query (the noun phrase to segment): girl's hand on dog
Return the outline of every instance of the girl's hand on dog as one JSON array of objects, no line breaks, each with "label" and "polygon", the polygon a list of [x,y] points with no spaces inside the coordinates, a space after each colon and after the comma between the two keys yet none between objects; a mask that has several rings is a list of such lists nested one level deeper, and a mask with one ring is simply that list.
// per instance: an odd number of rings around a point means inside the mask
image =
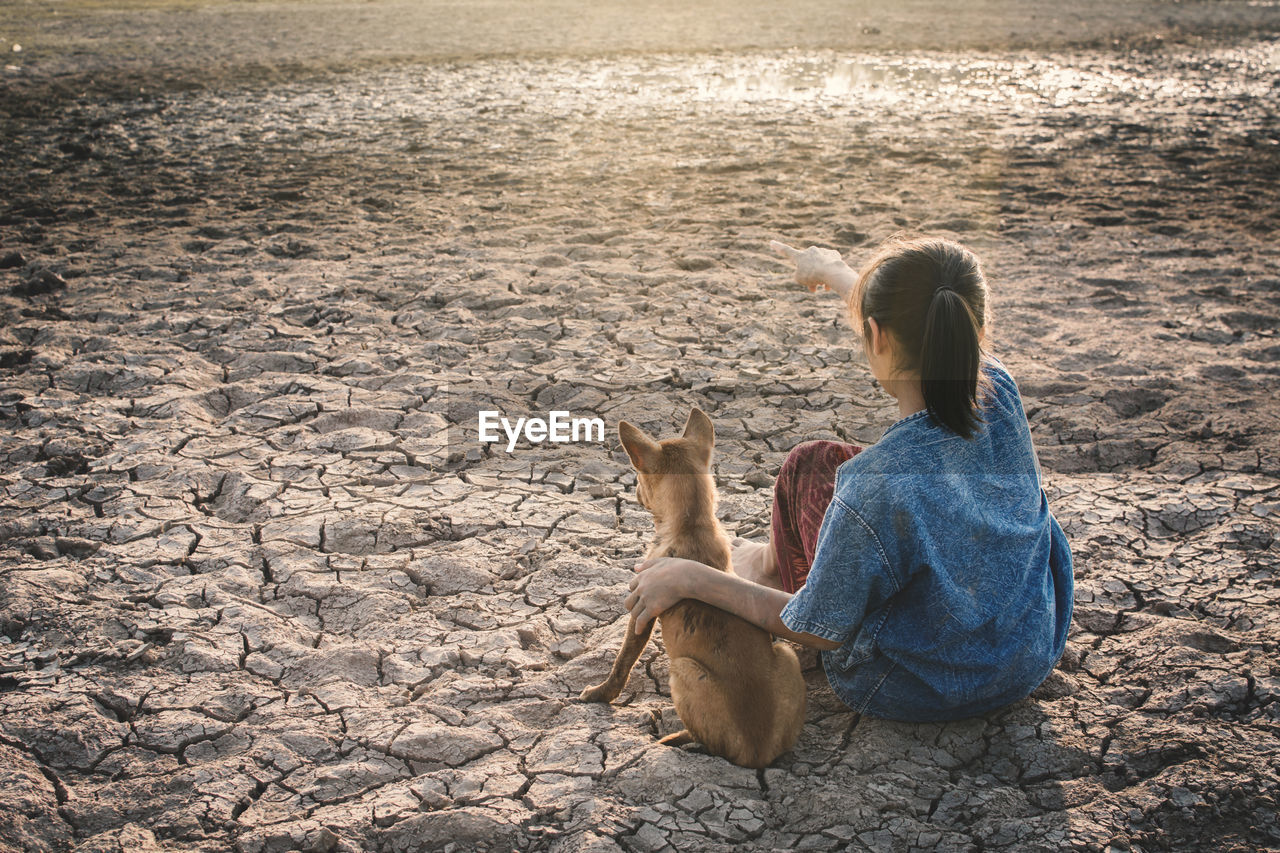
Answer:
[{"label": "girl's hand on dog", "polygon": [[636,632],[641,633],[644,626],[682,599],[689,597],[685,585],[691,574],[704,566],[696,561],[680,558],[663,557],[645,560],[636,566],[637,574],[630,583],[631,594],[624,600],[624,605],[635,618]]},{"label": "girl's hand on dog", "polygon": [[838,251],[812,246],[804,250],[799,250],[787,244],[775,240],[770,242],[770,246],[776,254],[795,265],[795,281],[815,293],[820,286],[830,290],[834,290],[847,300],[856,277],[855,273],[843,260]]}]

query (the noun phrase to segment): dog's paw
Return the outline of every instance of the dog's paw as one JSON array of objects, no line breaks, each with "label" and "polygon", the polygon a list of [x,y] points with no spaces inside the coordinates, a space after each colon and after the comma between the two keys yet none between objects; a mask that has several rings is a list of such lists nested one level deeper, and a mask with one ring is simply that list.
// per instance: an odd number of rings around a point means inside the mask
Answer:
[{"label": "dog's paw", "polygon": [[606,685],[598,685],[598,686],[584,689],[578,699],[583,702],[601,702],[608,703],[613,697],[607,694]]}]

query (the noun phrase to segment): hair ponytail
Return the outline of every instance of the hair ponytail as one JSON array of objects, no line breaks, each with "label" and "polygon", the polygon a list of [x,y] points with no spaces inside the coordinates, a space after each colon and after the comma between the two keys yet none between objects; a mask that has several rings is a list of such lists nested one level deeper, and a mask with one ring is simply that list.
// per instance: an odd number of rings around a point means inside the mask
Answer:
[{"label": "hair ponytail", "polygon": [[920,371],[922,391],[928,411],[935,420],[965,438],[971,437],[980,422],[976,409],[980,360],[980,327],[968,303],[953,289],[944,285],[935,290],[925,315],[920,352]]},{"label": "hair ponytail", "polygon": [[864,338],[869,337],[869,317],[892,335],[903,363],[895,364],[895,369],[919,371],[925,405],[934,421],[963,437],[972,438],[982,421],[977,400],[986,382],[981,373],[981,340],[986,317],[987,285],[976,256],[961,245],[943,239],[895,239],[886,244],[861,272],[849,305],[856,327],[862,327]]}]

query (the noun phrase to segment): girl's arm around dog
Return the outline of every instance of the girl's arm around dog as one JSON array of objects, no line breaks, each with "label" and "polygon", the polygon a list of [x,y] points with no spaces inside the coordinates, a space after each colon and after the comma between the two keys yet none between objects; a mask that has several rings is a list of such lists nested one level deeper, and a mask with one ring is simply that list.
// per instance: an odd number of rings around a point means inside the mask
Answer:
[{"label": "girl's arm around dog", "polygon": [[780,613],[792,597],[789,593],[754,583],[731,573],[720,571],[693,560],[665,557],[642,562],[630,584],[631,593],[623,604],[635,617],[637,633],[653,619],[682,599],[690,598],[699,600],[736,615],[778,637],[818,649],[838,649],[840,644],[811,634],[794,632],[781,623]]}]

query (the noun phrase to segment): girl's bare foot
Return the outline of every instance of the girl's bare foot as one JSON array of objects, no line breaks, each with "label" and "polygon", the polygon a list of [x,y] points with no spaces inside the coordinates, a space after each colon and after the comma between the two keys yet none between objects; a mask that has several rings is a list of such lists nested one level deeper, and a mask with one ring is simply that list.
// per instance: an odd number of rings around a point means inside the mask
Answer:
[{"label": "girl's bare foot", "polygon": [[742,538],[734,538],[731,544],[731,553],[734,572],[741,577],[752,582],[777,589],[782,588],[775,555],[771,543],[755,543]]}]

